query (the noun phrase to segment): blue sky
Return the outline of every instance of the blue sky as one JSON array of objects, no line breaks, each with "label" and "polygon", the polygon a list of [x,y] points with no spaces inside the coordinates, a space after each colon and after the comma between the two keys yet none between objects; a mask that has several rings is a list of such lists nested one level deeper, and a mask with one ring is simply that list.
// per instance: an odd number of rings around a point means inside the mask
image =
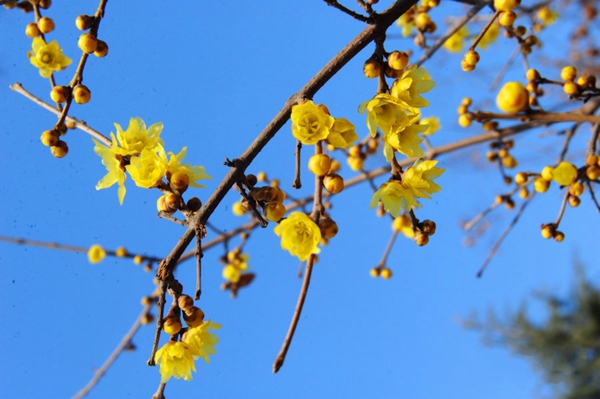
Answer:
[{"label": "blue sky", "polygon": [[[481,279],[474,277],[487,252],[515,213],[501,208],[490,216],[491,228],[470,247],[464,246],[460,222],[484,210],[505,187],[496,169],[483,161],[485,145],[439,158],[446,172],[439,180],[443,188],[416,215],[436,221],[438,230],[424,249],[400,237],[389,258],[394,277],[388,281],[370,278],[369,271],[379,261],[391,232],[388,219],[379,219],[369,207],[372,193],[368,187],[352,187],[336,197],[331,213],[341,231],[321,253],[295,338],[282,370],[274,376],[270,369],[286,332],[300,288],[297,259],[282,251],[272,225],[254,233],[246,248],[257,280],[234,300],[221,290],[221,247],[205,253],[201,307],[209,318],[222,324],[216,354],[209,365],[198,362],[194,381],[170,380],[166,397],[331,398],[518,398],[541,397],[551,392],[527,362],[503,349],[483,347],[478,334],[464,330],[456,320],[476,312],[515,310],[534,288],[566,294],[574,279],[573,260],[581,259],[593,279],[599,276],[589,225],[598,215],[585,194],[580,208],[568,209],[561,228],[568,238],[560,244],[541,239],[539,225],[555,219],[562,197],[557,188],[534,200]],[[161,121],[167,150],[176,152],[187,145],[189,162],[203,165],[214,179],[192,193],[205,200],[227,172],[222,160],[240,155],[284,103],[364,26],[321,2],[291,2],[241,1],[161,6],[110,1],[98,36],[110,45],[108,57],[89,60],[83,78],[93,95],[88,105],[73,105],[71,114],[106,134],[138,115],[149,124]],[[65,137],[71,151],[65,159],[54,159],[38,140],[41,132],[54,126],[55,117],[7,88],[17,80],[38,96],[48,100],[49,84],[25,58],[32,42],[22,33],[33,16],[0,9],[0,116],[3,211],[0,216],[1,235],[87,247],[97,242],[110,250],[122,245],[131,251],[159,257],[167,254],[185,230],[156,216],[157,193],[135,187],[129,180],[124,205],[119,206],[115,187],[97,192],[94,187],[105,172],[87,134],[73,130]],[[0,394],[3,398],[70,397],[89,380],[141,312],[140,298],[154,291],[153,276],[127,260],[108,258],[98,265],[89,265],[85,255],[0,242],[1,337]],[[438,86],[425,96],[432,104],[423,114],[440,116],[443,129],[431,139],[437,145],[480,133],[477,128],[463,129],[456,124],[456,108],[465,94],[491,108],[489,84],[514,47],[502,37],[492,51],[482,52],[481,66],[469,75],[460,71],[460,56],[443,54],[425,64]],[[136,351],[124,353],[88,397],[150,397],[159,383],[159,370],[146,366],[155,327],[147,325],[135,336]],[[370,45],[315,96],[315,102],[326,104],[333,115],[353,121],[361,138],[369,132],[357,106],[375,94],[376,82],[362,76],[362,64],[374,49]],[[254,173],[264,170],[288,189],[293,179],[295,141],[287,124],[247,171]],[[514,153],[524,170],[538,170],[556,160],[562,139],[536,131],[517,138]],[[66,54],[77,62],[75,16],[95,11],[96,2],[86,1],[68,5],[57,2],[45,14],[55,19],[57,29],[47,37],[58,40]],[[210,221],[224,231],[246,220],[233,217],[230,209],[238,195],[230,192]],[[463,7],[453,2],[431,13],[439,27],[445,27],[444,16],[463,13]],[[190,292],[194,285],[194,264],[181,265],[176,276]],[[387,50],[412,48],[411,40],[394,36],[386,43]],[[587,138],[584,131],[572,145],[572,160],[581,155]],[[55,76],[59,84],[66,84],[74,72],[74,65]],[[304,188],[295,197],[311,194],[313,185],[305,168]],[[517,62],[506,78],[525,79]],[[380,154],[365,165],[369,169],[385,161]],[[559,48],[560,38],[548,32],[547,40]],[[540,71],[557,76],[557,70],[545,64]],[[539,307],[532,303],[533,315],[541,315]],[[354,176],[345,165],[343,176]]]}]

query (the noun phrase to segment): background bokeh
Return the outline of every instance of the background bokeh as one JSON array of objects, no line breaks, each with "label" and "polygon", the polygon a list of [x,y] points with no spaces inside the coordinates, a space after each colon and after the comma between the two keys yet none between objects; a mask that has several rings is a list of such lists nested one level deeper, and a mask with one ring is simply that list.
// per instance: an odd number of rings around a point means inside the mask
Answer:
[{"label": "background bokeh", "polygon": [[[218,247],[204,254],[202,307],[209,319],[222,324],[216,353],[208,366],[199,360],[193,382],[170,380],[166,397],[329,398],[513,398],[546,397],[551,391],[528,362],[503,349],[482,346],[479,334],[463,330],[458,319],[493,308],[501,313],[517,308],[533,289],[565,294],[574,280],[573,260],[581,259],[592,279],[598,279],[597,242],[590,233],[599,215],[585,194],[580,208],[568,208],[561,227],[567,238],[560,244],[540,238],[539,225],[555,219],[562,196],[556,186],[531,204],[480,280],[474,275],[515,211],[499,209],[489,217],[489,228],[468,248],[459,223],[475,216],[506,190],[497,168],[484,161],[485,145],[441,157],[438,165],[448,170],[439,180],[443,188],[416,215],[436,221],[438,230],[424,249],[399,236],[388,263],[395,275],[388,281],[370,278],[369,271],[379,261],[391,232],[388,218],[379,219],[369,207],[372,191],[365,185],[349,189],[334,198],[331,213],[341,231],[321,253],[296,335],[282,370],[273,376],[271,368],[289,324],[302,280],[297,278],[298,261],[281,250],[272,225],[254,233],[246,248],[256,280],[234,300],[220,288],[223,250]],[[213,178],[204,189],[189,191],[205,200],[227,172],[223,159],[237,157],[294,93],[363,28],[363,24],[320,2],[273,2],[261,1],[164,3],[110,1],[98,36],[109,44],[109,55],[103,59],[89,58],[83,81],[92,90],[92,102],[72,107],[70,114],[108,135],[116,122],[126,127],[131,117],[140,116],[148,124],[163,121],[166,150],[176,152],[187,145],[189,163],[203,165]],[[96,242],[109,250],[124,245],[129,251],[159,257],[167,254],[184,231],[182,227],[156,217],[157,192],[139,189],[129,180],[124,205],[118,205],[116,187],[96,192],[95,184],[105,173],[88,135],[73,130],[65,137],[71,151],[65,159],[55,159],[39,141],[39,134],[54,125],[56,117],[7,88],[16,81],[41,98],[49,101],[49,84],[26,59],[32,41],[24,35],[25,26],[34,16],[0,8],[0,163],[2,167],[0,235],[89,247]],[[98,265],[89,264],[85,255],[0,242],[0,339],[0,396],[4,398],[69,398],[88,381],[141,312],[140,299],[154,290],[153,276],[128,260],[108,258]],[[493,109],[491,82],[516,45],[501,37],[470,75],[460,71],[460,56],[441,52],[425,65],[438,86],[424,96],[432,103],[422,114],[439,116],[443,127],[431,140],[435,145],[479,134],[479,127],[459,128],[456,122],[456,107],[467,94],[482,108]],[[92,398],[149,398],[161,379],[157,368],[146,367],[155,327],[143,326],[134,339],[137,350],[123,354],[88,397]],[[315,96],[315,102],[327,104],[333,116],[350,119],[362,137],[369,133],[356,107],[375,94],[376,82],[363,77],[362,64],[374,49],[370,45]],[[78,60],[76,15],[95,12],[96,1],[56,2],[44,15],[54,18],[57,28],[47,39],[57,39],[74,65],[56,75],[58,84],[67,84]],[[514,152],[523,170],[537,170],[556,161],[563,141],[557,126],[518,136]],[[288,124],[247,171],[265,171],[291,191],[295,144]],[[232,191],[210,220],[222,231],[233,228],[248,219],[233,217],[230,207],[239,197]],[[542,34],[544,59],[559,59],[567,37],[559,30]],[[461,15],[467,8],[455,2],[445,3],[431,14],[442,29],[449,17]],[[176,276],[190,293],[195,285],[194,266],[190,261],[179,268]],[[386,50],[413,48],[411,39],[402,39],[398,27],[391,27]],[[569,157],[582,156],[588,132],[584,128],[573,143]],[[538,58],[540,71],[557,77],[560,66]],[[503,79],[524,79],[522,66],[517,61]],[[304,169],[304,188],[293,197],[311,195],[313,181]],[[366,163],[367,170],[384,162],[381,154]],[[541,315],[541,307],[531,302],[531,313]],[[343,176],[355,175],[344,165]]]}]

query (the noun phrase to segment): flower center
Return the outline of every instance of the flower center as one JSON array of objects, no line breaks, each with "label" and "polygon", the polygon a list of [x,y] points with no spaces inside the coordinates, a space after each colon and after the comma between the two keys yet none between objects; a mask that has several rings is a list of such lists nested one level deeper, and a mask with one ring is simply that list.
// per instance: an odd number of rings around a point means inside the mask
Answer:
[{"label": "flower center", "polygon": [[51,52],[43,52],[39,58],[42,63],[46,64],[50,64],[52,63],[54,58]]}]

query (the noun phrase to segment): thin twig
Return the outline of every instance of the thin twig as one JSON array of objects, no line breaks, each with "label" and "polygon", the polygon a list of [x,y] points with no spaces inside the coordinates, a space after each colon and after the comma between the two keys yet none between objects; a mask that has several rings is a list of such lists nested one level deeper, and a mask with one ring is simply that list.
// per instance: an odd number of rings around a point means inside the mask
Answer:
[{"label": "thin twig", "polygon": [[566,130],[565,134],[566,136],[557,163],[558,164],[564,160],[568,151],[568,148],[571,140],[574,136],[575,133],[577,129],[580,125],[579,123],[575,123],[570,129]]},{"label": "thin twig", "polygon": [[475,120],[481,122],[493,119],[515,120],[519,120],[524,122],[529,121],[563,122],[576,122],[583,123],[581,122],[600,123],[600,116],[594,115],[590,115],[572,112],[557,113],[533,112],[522,114],[502,114],[478,111],[474,113]]},{"label": "thin twig", "polygon": [[158,349],[158,348],[164,315],[164,310],[166,298],[167,281],[160,281],[159,285],[160,291],[159,298],[157,304],[158,309],[157,324],[155,332],[155,335],[151,352],[151,355],[147,363],[150,366],[155,366],[155,355]]},{"label": "thin twig", "polygon": [[196,283],[195,300],[198,301],[201,295],[201,286],[202,272],[201,259],[203,258],[203,254],[201,240],[202,242],[203,232],[205,235],[205,230],[198,228],[196,230]]},{"label": "thin twig", "polygon": [[378,265],[380,267],[384,267],[386,266],[387,258],[388,258],[396,238],[398,236],[398,232],[394,229],[392,235],[390,238],[387,245],[382,257]]},{"label": "thin twig", "polygon": [[480,278],[488,265],[504,240],[518,221],[520,217],[523,213],[527,205],[528,205],[535,195],[535,191],[533,191],[525,201],[524,201],[519,210],[511,222],[504,231],[495,243],[488,254],[480,269],[477,274],[477,277]]},{"label": "thin twig", "polygon": [[163,383],[161,382],[155,394],[153,394],[152,399],[165,399],[164,392],[164,391],[166,387],[166,383]]},{"label": "thin twig", "polygon": [[568,200],[569,195],[570,195],[568,190],[565,190],[565,193],[563,197],[557,218],[554,224],[558,228],[564,214]]},{"label": "thin twig", "polygon": [[372,23],[372,19],[347,8],[339,3],[337,0],[324,0],[327,5],[333,7],[354,18],[362,22],[368,23]]},{"label": "thin twig", "polygon": [[92,379],[79,391],[71,399],[80,399],[86,396],[97,384],[112,364],[116,361],[118,357],[131,343],[134,336],[142,324],[142,319],[151,311],[152,304],[148,304],[144,308],[128,332],[123,337],[120,343],[113,351],[100,368],[96,370]]},{"label": "thin twig", "polygon": [[301,168],[301,156],[302,142],[298,139],[296,143],[295,160],[295,177],[292,186],[295,189],[299,189],[302,187],[300,174]]},{"label": "thin twig", "polygon": [[471,220],[463,225],[463,230],[468,231],[472,228],[486,216],[492,211],[500,205],[500,203],[495,202],[491,205],[485,210],[481,212]]}]

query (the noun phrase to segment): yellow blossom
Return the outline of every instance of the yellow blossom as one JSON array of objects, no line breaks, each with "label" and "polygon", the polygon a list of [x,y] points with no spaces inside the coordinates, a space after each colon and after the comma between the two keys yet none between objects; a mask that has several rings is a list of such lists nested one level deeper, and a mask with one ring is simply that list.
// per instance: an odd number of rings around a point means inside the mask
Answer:
[{"label": "yellow blossom", "polygon": [[330,130],[334,123],[334,118],[329,115],[319,107],[318,107],[311,101],[307,101],[301,104],[294,105],[291,112],[292,130],[293,136],[299,140],[304,144],[314,144],[321,140],[326,139]]},{"label": "yellow blossom", "polygon": [[[409,10],[399,17],[397,21],[396,20],[396,25],[402,28],[402,34],[404,38],[410,35],[415,27],[415,22],[413,17],[413,13]],[[411,7],[414,11],[415,6]]]},{"label": "yellow blossom", "polygon": [[89,262],[93,264],[98,263],[102,261],[106,255],[106,253],[104,249],[99,245],[98,244],[94,244],[89,248],[88,253],[87,252]]},{"label": "yellow blossom", "polygon": [[433,179],[437,178],[445,172],[445,169],[435,167],[438,161],[434,160],[427,160],[425,161],[419,160],[411,167],[407,168],[402,177],[402,183],[404,186],[409,188],[416,197],[431,199],[431,194],[438,192],[442,189],[437,183],[433,182]]},{"label": "yellow blossom", "polygon": [[355,130],[355,126],[345,118],[336,118],[333,125],[330,129],[329,135],[327,137],[327,142],[336,148],[346,148],[351,146],[354,142],[358,140],[358,136]]},{"label": "yellow blossom", "polygon": [[392,229],[397,232],[399,232],[406,236],[406,237],[411,239],[414,238],[414,231],[412,226],[412,222],[409,215],[407,213],[403,213],[403,214],[395,218],[392,224]]},{"label": "yellow blossom", "polygon": [[562,186],[567,186],[576,181],[578,172],[577,168],[572,164],[568,162],[562,161],[557,167],[552,170],[552,179]]},{"label": "yellow blossom", "polygon": [[60,71],[65,69],[73,61],[64,55],[61,48],[55,40],[48,44],[46,44],[44,40],[39,37],[34,37],[32,44],[32,50],[27,55],[32,65],[38,68],[41,76],[46,78],[51,76],[54,71]]},{"label": "yellow blossom", "polygon": [[429,102],[420,96],[420,94],[430,91],[435,85],[424,67],[418,67],[414,65],[404,71],[400,77],[393,84],[391,90],[391,94],[410,106],[419,108],[429,106]]},{"label": "yellow blossom", "polygon": [[388,134],[394,125],[397,130],[401,124],[408,125],[408,118],[404,111],[410,108],[408,105],[396,97],[385,93],[381,93],[376,95],[373,99],[362,103],[359,107],[359,113],[363,114],[367,111],[367,125],[373,138],[377,133],[378,126],[384,134]]},{"label": "yellow blossom", "polygon": [[478,46],[483,49],[487,49],[488,45],[494,43],[499,35],[500,31],[500,25],[496,22],[494,22],[482,38],[479,43]]},{"label": "yellow blossom", "polygon": [[187,344],[182,342],[167,342],[164,346],[157,351],[155,356],[155,360],[160,366],[159,371],[162,377],[160,382],[165,383],[172,377],[181,378],[187,381],[192,380],[192,371],[196,371],[194,363],[194,357]]},{"label": "yellow blossom", "polygon": [[538,11],[537,13],[537,17],[540,21],[542,26],[547,26],[554,23],[558,17],[560,15],[556,12],[551,10],[546,6],[542,6]]},{"label": "yellow blossom", "polygon": [[159,146],[164,146],[164,142],[160,137],[163,127],[163,123],[159,122],[153,124],[147,129],[143,120],[138,117],[132,117],[128,127],[124,132],[120,125],[115,122],[116,132],[116,137],[111,131],[112,146],[117,154],[124,155],[137,155],[141,153],[143,149],[154,150]]},{"label": "yellow blossom", "polygon": [[212,179],[211,176],[205,173],[205,168],[202,166],[192,166],[188,163],[183,164],[181,163],[185,157],[187,151],[187,147],[183,147],[179,154],[175,155],[171,152],[169,152],[170,158],[167,165],[167,171],[172,174],[178,172],[183,173],[187,175],[189,179],[189,185],[196,188],[203,188],[207,186],[195,182],[198,180],[205,179]]},{"label": "yellow blossom", "polygon": [[156,149],[161,156],[160,156],[154,151],[143,149],[139,157],[132,157],[130,160],[130,165],[126,165],[126,170],[130,175],[138,187],[147,188],[151,188],[161,181],[166,171],[166,155],[164,150],[160,144]]},{"label": "yellow blossom", "polygon": [[224,268],[222,272],[222,277],[234,284],[238,282],[242,273],[241,272],[249,269],[247,262],[250,257],[246,254],[240,254],[238,253],[233,259],[229,259],[230,261]]},{"label": "yellow blossom", "polygon": [[319,228],[315,222],[305,214],[301,212],[292,212],[286,219],[282,220],[274,230],[275,234],[281,237],[281,248],[289,251],[291,255],[296,256],[303,262],[312,254],[316,254],[321,251],[317,246],[321,240],[321,233]]},{"label": "yellow blossom", "polygon": [[420,124],[426,126],[427,126],[427,130],[425,130],[422,134],[426,136],[434,134],[437,131],[441,129],[441,126],[439,122],[439,118],[435,117],[428,117],[426,118],[422,118],[419,123]]},{"label": "yellow blossom", "polygon": [[399,215],[401,210],[409,211],[410,209],[421,207],[421,206],[416,200],[412,191],[402,185],[401,181],[393,180],[383,183],[380,187],[373,195],[370,207],[373,208],[381,201],[383,204],[385,210],[395,217]]},{"label": "yellow blossom", "polygon": [[116,183],[118,183],[118,196],[120,204],[122,205],[126,190],[124,184],[126,177],[124,170],[121,164],[122,157],[114,152],[113,147],[107,147],[101,144],[96,139],[91,139],[95,142],[94,152],[101,157],[102,163],[106,168],[108,172],[96,185],[96,190],[98,190],[110,187]]},{"label": "yellow blossom", "polygon": [[462,51],[465,43],[465,38],[469,36],[469,32],[465,24],[456,32],[445,42],[443,46],[447,51],[455,53]]},{"label": "yellow blossom", "polygon": [[393,156],[393,149],[409,157],[419,157],[424,155],[423,151],[419,146],[423,139],[417,134],[424,132],[428,127],[415,122],[419,119],[417,114],[410,119],[410,124],[405,125],[393,130],[388,134],[383,136],[384,148],[384,154],[388,162],[390,162]]},{"label": "yellow blossom", "polygon": [[219,342],[217,335],[208,331],[221,329],[222,325],[209,320],[203,322],[201,325],[188,329],[184,339],[185,344],[188,345],[189,350],[195,359],[202,357],[208,365],[210,362],[209,355],[212,355],[216,353],[215,345]]}]

